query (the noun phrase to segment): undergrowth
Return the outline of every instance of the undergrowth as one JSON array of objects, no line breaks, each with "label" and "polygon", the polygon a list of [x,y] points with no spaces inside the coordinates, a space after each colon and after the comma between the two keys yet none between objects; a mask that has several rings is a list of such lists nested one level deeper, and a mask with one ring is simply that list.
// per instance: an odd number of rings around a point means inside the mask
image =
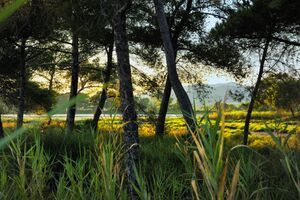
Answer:
[{"label": "undergrowth", "polygon": [[[136,166],[136,172],[137,182],[133,185],[140,199],[279,199],[300,199],[300,188],[299,151],[288,141],[294,137],[293,141],[297,141],[299,135],[283,136],[274,133],[272,128],[266,130],[269,141],[260,148],[255,148],[254,141],[264,141],[253,137],[259,137],[254,135],[249,138],[250,146],[243,146],[236,142],[240,141],[240,133],[228,135],[222,114],[212,121],[206,114],[199,122],[199,129],[189,137],[183,135],[158,137],[140,134],[140,159]],[[1,142],[0,163],[0,199],[119,199],[129,199],[123,161],[125,150],[123,146],[121,133],[115,133],[110,130],[104,133],[93,132],[85,123],[78,126],[74,134],[66,134],[61,126],[52,126],[42,129],[38,126],[31,126],[21,135],[17,135],[15,140],[9,140],[7,144]],[[7,133],[8,139],[16,133]]]}]

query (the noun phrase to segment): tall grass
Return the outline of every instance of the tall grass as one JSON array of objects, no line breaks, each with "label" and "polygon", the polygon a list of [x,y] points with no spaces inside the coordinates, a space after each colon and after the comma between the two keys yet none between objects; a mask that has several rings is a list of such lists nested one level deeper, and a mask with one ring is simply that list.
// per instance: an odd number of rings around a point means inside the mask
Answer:
[{"label": "tall grass", "polygon": [[224,131],[225,115],[220,112],[217,117],[214,124],[209,118],[209,111],[207,111],[199,122],[200,126],[196,134],[191,133],[193,139],[191,149],[193,157],[189,156],[185,146],[179,143],[178,146],[183,155],[181,158],[191,158],[193,161],[185,159],[190,166],[185,166],[190,174],[194,167],[194,174],[191,182],[191,186],[194,192],[194,199],[224,199],[225,197],[228,199],[234,199],[238,181],[240,165],[240,161],[237,162],[231,184],[227,184],[227,173],[229,161],[228,157],[224,159]]},{"label": "tall grass", "polygon": [[[123,183],[124,179],[121,163],[122,153],[120,140],[113,138],[117,135],[112,135],[105,138],[103,136],[94,138],[97,142],[90,148],[82,147],[79,140],[77,147],[79,148],[76,155],[67,148],[60,152],[54,152],[51,154],[52,149],[44,149],[44,144],[41,143],[40,133],[30,132],[27,136],[11,142],[1,153],[0,191],[4,199],[123,199],[126,194],[126,188]],[[93,137],[93,136],[85,134],[86,137]]]},{"label": "tall grass", "polygon": [[[225,116],[220,113],[215,120],[210,120],[208,111],[198,122],[199,127],[196,133],[189,138],[180,136],[176,138],[172,136],[165,136],[161,138],[150,136],[141,136],[140,145],[141,152],[140,161],[136,165],[135,173],[138,181],[133,183],[139,199],[238,199],[299,199],[299,153],[289,146],[289,137],[283,137],[272,132],[277,128],[271,127],[269,134],[275,144],[275,148],[258,151],[249,147],[242,146],[226,147],[224,140]],[[123,164],[124,150],[122,139],[122,134],[110,131],[104,134],[92,132],[88,125],[82,124],[74,134],[65,135],[63,128],[55,127],[42,130],[33,124],[31,128],[22,129],[20,133],[8,133],[0,151],[0,199],[110,199],[129,199]]]},{"label": "tall grass", "polygon": [[[285,137],[283,137],[279,134],[275,135],[273,131],[268,131],[268,133],[276,144],[280,157],[280,161],[285,171],[297,192],[298,193],[298,197],[300,200],[300,170],[299,159],[299,155],[293,151],[289,148],[288,141],[291,137],[292,133]],[[280,131],[277,131],[275,126],[275,132],[277,133]]]},{"label": "tall grass", "polygon": [[[283,138],[279,133],[276,137],[273,133],[282,130],[281,125],[271,128],[267,127],[274,143],[276,143],[275,148],[270,149],[262,154],[256,150],[246,146],[241,145],[235,146],[230,149],[224,148],[224,140],[225,114],[219,113],[215,120],[211,122],[208,110],[199,121],[200,126],[196,134],[192,134],[193,140],[188,146],[179,141],[177,145],[180,151],[179,156],[185,166],[186,172],[191,174],[191,186],[194,192],[193,199],[200,199],[299,199],[299,176],[299,153],[291,149],[284,147],[288,145],[289,136]],[[283,171],[285,170],[287,174],[277,173]]]}]

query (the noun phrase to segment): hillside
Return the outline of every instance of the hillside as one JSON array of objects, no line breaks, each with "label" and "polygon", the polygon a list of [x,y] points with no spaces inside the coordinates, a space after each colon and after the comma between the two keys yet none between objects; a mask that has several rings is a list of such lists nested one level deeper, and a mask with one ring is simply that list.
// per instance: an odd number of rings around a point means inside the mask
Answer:
[{"label": "hillside", "polygon": [[[206,85],[210,88],[209,91],[210,92],[204,100],[205,104],[209,105],[213,104],[218,101],[223,100],[226,94],[230,91],[235,91],[240,90],[238,91],[243,91],[247,94],[244,96],[248,95],[246,91],[245,92],[245,87],[233,82],[229,83],[216,84],[210,85]],[[192,103],[195,99],[196,104],[199,105],[200,103],[200,97],[197,91],[193,85],[187,85],[189,86],[184,86],[185,90],[186,90],[191,101]],[[232,104],[237,104],[242,103],[235,100],[229,95],[227,95],[227,99],[226,102]],[[172,92],[172,99],[176,99],[174,92]],[[247,101],[243,98],[243,102]]]}]

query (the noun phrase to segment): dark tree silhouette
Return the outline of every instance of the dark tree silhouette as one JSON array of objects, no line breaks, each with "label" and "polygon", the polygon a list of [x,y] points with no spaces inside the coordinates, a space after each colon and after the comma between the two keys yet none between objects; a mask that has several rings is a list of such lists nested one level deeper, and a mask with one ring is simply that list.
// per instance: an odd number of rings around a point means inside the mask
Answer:
[{"label": "dark tree silhouette", "polygon": [[[113,56],[114,40],[112,39],[109,44],[106,50],[107,60],[106,67],[104,73],[103,87],[100,95],[94,116],[92,121],[92,125],[93,130],[97,130],[98,126],[98,122],[105,104],[107,97],[107,93],[108,87],[111,77],[111,75],[113,71]],[[113,32],[112,30],[112,34],[114,34]]]},{"label": "dark tree silhouette", "polygon": [[157,18],[159,25],[162,39],[164,46],[164,50],[167,62],[168,73],[168,77],[170,81],[172,87],[178,100],[181,109],[185,120],[190,129],[194,132],[196,128],[196,121],[194,112],[190,101],[187,94],[184,89],[179,79],[176,67],[175,53],[167,20],[165,15],[163,3],[159,0],[154,0]]},{"label": "dark tree silhouette", "polygon": [[137,196],[132,184],[136,184],[136,180],[134,172],[134,167],[137,162],[138,158],[138,133],[137,116],[134,103],[132,82],[130,61],[129,58],[129,50],[126,29],[126,12],[130,5],[131,1],[126,1],[125,3],[118,1],[117,11],[114,17],[114,27],[115,43],[118,63],[117,68],[120,84],[120,94],[122,107],[124,127],[124,144],[126,148],[127,153],[126,154],[125,163],[126,169],[125,169],[128,181],[128,186],[130,195],[132,199],[136,199]]}]

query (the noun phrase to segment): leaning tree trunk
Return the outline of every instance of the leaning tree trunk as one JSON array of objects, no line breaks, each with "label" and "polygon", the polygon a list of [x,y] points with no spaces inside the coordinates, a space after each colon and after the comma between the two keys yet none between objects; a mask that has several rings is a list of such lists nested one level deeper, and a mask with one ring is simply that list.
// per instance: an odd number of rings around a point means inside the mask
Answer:
[{"label": "leaning tree trunk", "polygon": [[25,99],[26,81],[27,76],[26,73],[26,49],[26,40],[24,37],[21,42],[20,53],[20,76],[19,95],[19,101],[17,119],[17,129],[21,128],[23,125],[24,118],[25,104]]},{"label": "leaning tree trunk", "polygon": [[[171,94],[171,85],[170,80],[167,76],[167,78],[161,103],[156,125],[156,134],[157,136],[161,136],[164,134],[165,130],[165,122],[168,109],[169,105],[169,102]],[[191,12],[193,0],[188,0],[187,3],[186,8],[180,21],[175,28],[172,35],[173,47],[175,55],[175,62],[177,58],[178,45],[178,41],[179,37],[183,30],[185,25],[187,22],[190,12]]]},{"label": "leaning tree trunk", "polygon": [[169,77],[168,75],[167,78],[163,94],[162,100],[160,105],[160,109],[158,115],[156,126],[156,134],[157,136],[161,136],[164,134],[165,130],[165,122],[168,109],[171,92],[171,88],[172,89]]},{"label": "leaning tree trunk", "polygon": [[111,75],[113,68],[113,53],[114,41],[113,39],[109,45],[107,53],[107,63],[104,76],[105,76],[104,79],[103,87],[98,103],[91,125],[93,130],[96,131],[98,127],[98,122],[105,104],[107,97],[107,91],[110,80]]},{"label": "leaning tree trunk", "polygon": [[244,137],[243,141],[244,145],[247,145],[248,141],[249,129],[251,117],[255,102],[259,88],[263,74],[264,68],[265,63],[267,55],[269,44],[269,40],[268,38],[265,44],[263,52],[261,61],[260,62],[260,67],[258,77],[254,88],[252,92],[251,98],[247,113],[245,122],[244,131]]},{"label": "leaning tree trunk", "polygon": [[[79,51],[78,47],[79,45],[79,41],[78,34],[73,29],[72,42],[72,66],[71,79],[70,96],[69,98],[70,100],[76,97],[77,96],[78,86],[79,66]],[[68,108],[67,119],[66,129],[67,133],[71,133],[73,131],[75,124],[76,104],[74,104]]]},{"label": "leaning tree trunk", "polygon": [[4,136],[4,132],[2,120],[1,116],[1,112],[0,114],[0,138],[3,138]]},{"label": "leaning tree trunk", "polygon": [[[156,128],[156,136],[163,136],[165,132],[165,124],[168,108],[169,106],[172,88],[169,76],[167,73],[167,78],[165,86],[163,93],[163,97],[162,98],[158,115],[157,119]],[[175,61],[176,59],[177,51],[175,51]],[[175,41],[174,43],[176,46],[177,41]]]},{"label": "leaning tree trunk", "polygon": [[137,115],[135,109],[132,84],[131,71],[129,57],[129,50],[126,29],[126,9],[123,10],[118,12],[114,19],[114,30],[115,42],[117,58],[118,63],[117,68],[120,84],[120,94],[122,105],[123,118],[124,126],[124,141],[126,152],[125,164],[126,170],[126,174],[128,182],[129,192],[131,196],[131,199],[137,199],[137,196],[132,184],[137,182],[134,173],[134,166],[138,159],[138,134]]},{"label": "leaning tree trunk", "polygon": [[163,41],[164,49],[166,57],[168,72],[168,76],[170,80],[171,85],[175,93],[177,99],[179,103],[182,113],[187,124],[192,132],[195,132],[196,128],[196,124],[195,115],[193,110],[192,105],[187,94],[182,85],[179,79],[178,74],[176,69],[176,65],[174,49],[172,43],[170,32],[167,21],[164,11],[164,7],[162,2],[160,1],[162,0],[154,0],[156,12],[157,17],[160,29],[161,35]]}]

